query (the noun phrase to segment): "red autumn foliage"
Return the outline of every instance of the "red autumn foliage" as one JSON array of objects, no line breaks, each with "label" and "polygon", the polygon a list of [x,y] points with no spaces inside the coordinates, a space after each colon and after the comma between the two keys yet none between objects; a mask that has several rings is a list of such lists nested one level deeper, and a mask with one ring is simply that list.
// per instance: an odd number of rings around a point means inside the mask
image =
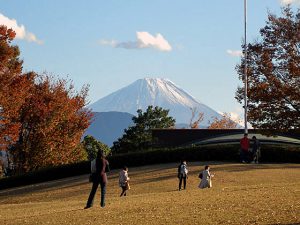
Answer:
[{"label": "red autumn foliage", "polygon": [[83,133],[89,126],[92,115],[90,111],[84,108],[86,103],[86,99],[88,88],[84,87],[80,93],[76,93],[72,84],[63,79],[56,80],[52,77],[44,74],[43,76],[38,76],[35,83],[30,91],[31,95],[21,109],[20,114],[22,125],[20,135],[20,139],[15,152],[20,163],[24,169],[28,170],[36,169],[40,167],[64,164],[79,161],[83,159],[83,153],[78,146]]},{"label": "red autumn foliage", "polygon": [[212,122],[208,128],[209,129],[236,129],[238,124],[231,119],[231,115],[227,113],[223,113],[222,118],[218,119],[219,118],[214,118],[213,122]]},{"label": "red autumn foliage", "polygon": [[190,108],[191,110],[192,115],[190,121],[189,127],[192,129],[197,129],[199,128],[199,124],[203,121],[204,117],[204,113],[202,112],[197,112],[197,109],[195,108]]},{"label": "red autumn foliage", "polygon": [[[290,129],[300,130],[300,36],[300,11],[298,11],[295,14],[289,6],[282,9],[282,16],[279,17],[270,13],[266,25],[260,31],[260,39],[247,45],[248,53],[247,58],[243,57],[241,63],[237,67],[237,71],[241,80],[244,80],[245,59],[247,60],[248,88],[247,96],[248,98],[248,120],[254,128],[265,129],[273,129],[286,131]],[[236,98],[241,104],[244,100],[244,88],[241,87],[237,89]]]},{"label": "red autumn foliage", "polygon": [[12,29],[8,29],[4,26],[0,26],[0,149],[6,149],[8,145],[12,144],[18,139],[19,131],[21,125],[19,119],[19,111],[25,100],[27,93],[29,87],[32,82],[31,77],[27,75],[22,75],[22,62],[19,58],[19,50],[17,46],[12,46],[11,43],[15,35],[15,33]]},{"label": "red autumn foliage", "polygon": [[80,140],[86,128],[88,128],[93,114],[85,108],[87,101],[88,86],[82,88],[81,92],[76,92],[72,83],[64,79],[56,79],[52,76],[45,74],[39,75],[33,72],[22,74],[22,62],[19,58],[20,53],[17,46],[12,46],[11,42],[16,34],[12,31],[4,26],[0,26],[0,130],[0,148],[5,149],[10,148],[10,152],[14,155],[14,160],[21,170],[26,171],[34,170],[42,167],[56,165],[65,164],[75,162],[83,159],[85,154],[80,144]]}]

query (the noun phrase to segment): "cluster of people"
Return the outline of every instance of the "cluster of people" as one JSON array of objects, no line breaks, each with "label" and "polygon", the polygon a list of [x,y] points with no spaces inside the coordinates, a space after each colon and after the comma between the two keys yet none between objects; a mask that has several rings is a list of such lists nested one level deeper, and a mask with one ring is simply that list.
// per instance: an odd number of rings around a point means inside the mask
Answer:
[{"label": "cluster of people", "polygon": [[[100,184],[101,192],[101,201],[100,203],[101,207],[105,207],[105,200],[107,177],[106,172],[110,171],[108,161],[106,160],[104,155],[102,151],[98,151],[97,156],[91,163],[91,174],[90,179],[93,184],[85,209],[92,207],[96,191]],[[246,163],[252,162],[257,163],[260,156],[260,143],[256,136],[252,136],[252,143],[250,149],[250,141],[248,137],[248,134],[244,134],[244,137],[240,141],[240,145],[241,147],[240,152],[241,162]],[[188,169],[186,161],[183,159],[178,167],[178,177],[179,181],[178,190],[181,191],[186,189],[186,187],[188,176]],[[210,173],[210,165],[205,165],[204,170],[199,173],[200,182],[198,186],[200,188],[212,188],[212,179],[214,175]],[[125,165],[119,173],[119,185],[121,188],[121,192],[120,197],[127,195],[126,191],[130,189],[128,171],[128,169]]]},{"label": "cluster of people", "polygon": [[260,156],[260,143],[258,139],[254,135],[252,138],[252,143],[250,146],[250,140],[247,133],[245,133],[243,138],[240,141],[240,159],[242,163],[258,163]]},{"label": "cluster of people", "polygon": [[[211,188],[212,186],[212,179],[214,176],[214,175],[210,173],[210,167],[211,166],[207,165],[203,168],[205,169],[199,173],[200,182],[198,186],[198,187],[202,189],[205,188]],[[186,182],[188,178],[188,171],[187,164],[185,160],[182,160],[179,166],[178,167],[178,172],[179,186],[178,190],[181,191],[182,189],[182,182],[184,191],[186,188]]]},{"label": "cluster of people", "polygon": [[[95,195],[99,185],[101,189],[101,195],[100,206],[105,208],[105,199],[106,191],[107,177],[106,173],[110,171],[109,167],[109,163],[106,159],[102,151],[98,151],[96,159],[91,161],[91,171],[90,180],[92,183],[92,187],[86,204],[85,209],[91,208],[93,205]],[[126,191],[130,189],[129,181],[130,179],[128,175],[128,167],[124,166],[119,173],[119,185],[121,188],[121,192],[120,197],[127,195]],[[200,188],[212,188],[212,180],[211,180],[214,175],[210,173],[210,168],[207,164],[204,169],[204,170],[200,172],[199,177],[201,180],[198,186]],[[183,159],[178,167],[179,191],[182,189],[182,183],[183,185],[183,189],[186,189],[186,182],[188,178],[188,170],[186,161]]]},{"label": "cluster of people", "polygon": [[[86,204],[85,209],[91,208],[93,205],[95,195],[97,190],[100,184],[101,191],[101,195],[100,206],[105,208],[106,183],[107,185],[107,175],[106,173],[110,171],[109,164],[110,163],[106,160],[104,155],[102,151],[98,151],[95,159],[91,161],[91,171],[90,180],[93,184]],[[128,169],[125,165],[120,172],[119,175],[119,186],[121,187],[122,191],[120,195],[120,197],[125,196],[127,195],[126,191],[130,189],[129,181],[130,179],[128,175]]]}]

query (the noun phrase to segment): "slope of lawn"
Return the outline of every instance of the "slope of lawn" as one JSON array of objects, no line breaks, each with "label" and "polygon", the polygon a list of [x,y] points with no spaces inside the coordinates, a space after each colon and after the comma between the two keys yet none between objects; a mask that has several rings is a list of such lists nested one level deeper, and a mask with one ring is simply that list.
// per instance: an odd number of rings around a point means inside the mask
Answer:
[{"label": "slope of lawn", "polygon": [[[129,173],[131,180],[131,189],[126,197],[119,198],[120,189],[118,185],[118,171],[110,171],[109,176],[109,181],[107,189],[107,199],[105,208],[99,208],[99,190],[97,194],[93,208],[83,210],[91,187],[87,181],[88,175],[80,176],[23,187],[0,191],[0,218],[1,224],[94,224],[287,224],[300,224],[300,164],[230,164],[207,162],[194,162],[187,165],[190,171],[186,190],[178,191],[177,164],[167,164],[129,168]],[[215,175],[212,189],[198,189],[198,174],[205,164],[211,164],[211,170]]]}]

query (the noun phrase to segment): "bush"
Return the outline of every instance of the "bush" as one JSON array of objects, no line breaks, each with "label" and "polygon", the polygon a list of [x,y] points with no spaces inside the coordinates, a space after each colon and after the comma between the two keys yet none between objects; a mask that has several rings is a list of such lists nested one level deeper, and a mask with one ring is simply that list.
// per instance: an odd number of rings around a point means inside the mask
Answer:
[{"label": "bush", "polygon": [[289,146],[287,146],[269,145],[265,147],[263,146],[261,150],[261,161],[264,162],[268,162],[287,163],[300,163],[300,147],[294,146],[287,147]]},{"label": "bush", "polygon": [[239,156],[239,149],[235,146],[211,146],[207,147],[193,147],[185,148],[165,149],[161,149],[142,152],[138,152],[123,154],[114,155],[109,158],[110,164],[112,168],[120,168],[124,165],[131,166],[140,166],[144,165],[165,163],[174,162],[178,162],[182,159],[189,161],[209,161],[213,160],[222,161],[234,161],[238,160]]},{"label": "bush", "polygon": [[0,179],[0,189],[4,189],[8,188],[15,187],[32,184],[42,182],[58,179],[85,174],[89,173],[90,171],[90,162],[86,161],[74,164],[63,165],[55,167],[44,168],[36,171],[30,172],[20,175],[13,176]]}]

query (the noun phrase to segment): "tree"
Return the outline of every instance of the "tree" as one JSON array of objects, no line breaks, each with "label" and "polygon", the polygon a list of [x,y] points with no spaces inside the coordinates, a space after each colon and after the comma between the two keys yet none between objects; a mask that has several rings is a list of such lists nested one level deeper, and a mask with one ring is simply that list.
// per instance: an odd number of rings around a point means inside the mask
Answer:
[{"label": "tree", "polygon": [[149,106],[144,113],[141,109],[137,110],[138,115],[133,117],[134,125],[130,127],[124,131],[124,135],[115,142],[113,146],[113,151],[118,152],[122,152],[137,151],[146,149],[151,146],[152,139],[152,135],[151,130],[156,129],[169,128],[175,126],[175,121],[172,117],[168,116],[169,110],[161,109],[163,108],[156,106],[154,109],[153,106]]},{"label": "tree", "polygon": [[85,136],[83,141],[82,142],[83,145],[86,151],[88,156],[88,160],[90,160],[90,161],[96,158],[97,154],[98,151],[102,151],[104,154],[105,155],[109,155],[109,154],[111,150],[106,144],[102,143],[93,137],[93,136],[88,135],[86,136]]},{"label": "tree", "polygon": [[215,117],[213,121],[208,128],[209,129],[236,129],[238,124],[231,119],[231,115],[227,113],[223,113],[222,118],[218,119],[220,118]]},{"label": "tree", "polygon": [[15,143],[19,136],[19,130],[21,126],[19,119],[19,111],[22,105],[26,100],[27,93],[33,83],[34,77],[31,73],[26,74],[22,74],[22,67],[23,61],[19,59],[20,52],[18,47],[11,45],[12,40],[13,40],[16,34],[12,29],[9,29],[5,26],[0,25],[0,149],[5,150],[7,149],[9,145]]},{"label": "tree", "polygon": [[[248,100],[248,117],[249,121],[254,128],[287,130],[290,129],[300,129],[300,36],[300,11],[294,14],[289,6],[282,9],[282,16],[278,17],[272,14],[268,14],[268,19],[265,27],[260,30],[261,39],[247,45],[248,53],[247,59],[243,56],[241,64],[237,66],[237,71],[241,80],[244,80],[244,76],[245,60],[247,60],[248,90],[247,94]],[[236,98],[241,104],[244,99],[244,87],[237,88]]]},{"label": "tree", "polygon": [[190,121],[190,125],[189,125],[191,129],[198,129],[199,127],[200,122],[202,122],[204,118],[204,113],[200,112],[198,114],[196,118],[197,110],[194,106],[194,108],[190,108],[192,113],[192,115]]},{"label": "tree", "polygon": [[92,115],[90,110],[85,109],[88,90],[88,86],[82,88],[81,92],[76,92],[72,83],[63,79],[56,79],[46,74],[39,75],[33,72],[26,73],[22,73],[22,67],[23,61],[19,59],[20,52],[18,47],[10,45],[16,34],[12,29],[8,29],[4,26],[0,26],[0,149],[9,150],[14,156],[14,160],[20,167],[22,171],[34,170],[46,166],[64,164],[79,161],[85,157],[85,153],[81,147],[80,140],[86,128],[89,126]]},{"label": "tree", "polygon": [[92,115],[90,110],[83,108],[86,104],[86,98],[89,87],[85,87],[79,92],[75,92],[73,84],[66,80],[62,79],[55,80],[54,77],[45,74],[41,75],[36,75],[35,83],[31,88],[29,92],[30,93],[20,110],[20,121],[22,125],[19,134],[19,139],[13,152],[18,163],[24,171],[35,170],[41,167],[49,166],[72,163],[80,161],[84,159],[85,154],[79,146],[81,138],[85,130],[89,126]]}]

